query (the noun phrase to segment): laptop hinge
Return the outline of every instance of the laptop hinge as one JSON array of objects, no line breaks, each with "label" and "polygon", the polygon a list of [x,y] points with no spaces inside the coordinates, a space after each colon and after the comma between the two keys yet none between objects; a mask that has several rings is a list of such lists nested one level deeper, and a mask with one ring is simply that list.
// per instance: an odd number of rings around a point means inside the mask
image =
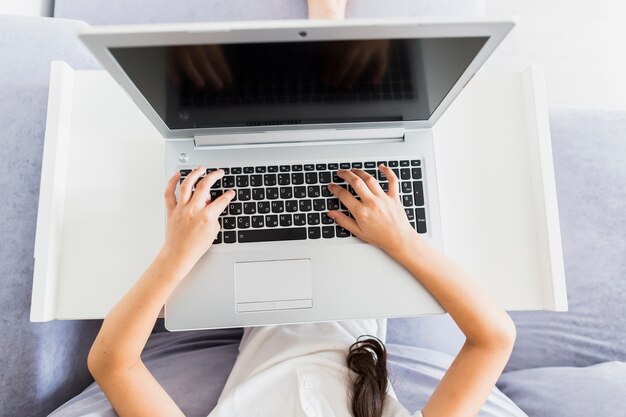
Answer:
[{"label": "laptop hinge", "polygon": [[394,142],[403,141],[405,132],[403,127],[388,128],[346,129],[321,129],[299,130],[282,130],[211,134],[194,136],[194,144],[196,149],[223,149],[245,147],[299,146],[318,144],[331,144]]}]

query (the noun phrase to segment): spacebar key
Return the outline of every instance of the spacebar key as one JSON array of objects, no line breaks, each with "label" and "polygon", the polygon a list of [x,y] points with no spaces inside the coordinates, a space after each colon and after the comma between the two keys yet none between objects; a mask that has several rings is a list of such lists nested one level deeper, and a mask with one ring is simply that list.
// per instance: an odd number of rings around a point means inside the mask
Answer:
[{"label": "spacebar key", "polygon": [[271,229],[251,230],[242,230],[238,231],[238,243],[245,243],[275,241],[305,240],[307,237],[307,232],[305,227],[298,228]]}]

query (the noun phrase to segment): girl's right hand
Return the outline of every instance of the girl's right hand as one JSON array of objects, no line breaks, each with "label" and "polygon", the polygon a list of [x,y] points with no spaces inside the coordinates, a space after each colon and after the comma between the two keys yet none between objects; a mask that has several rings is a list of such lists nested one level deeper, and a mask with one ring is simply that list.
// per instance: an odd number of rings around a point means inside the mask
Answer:
[{"label": "girl's right hand", "polygon": [[407,247],[410,242],[419,237],[407,219],[404,209],[399,197],[399,182],[393,170],[381,164],[379,168],[389,180],[389,192],[383,191],[376,179],[361,169],[338,170],[338,176],[350,184],[361,200],[357,199],[343,187],[333,183],[327,187],[348,209],[355,218],[351,218],[337,210],[332,210],[327,213],[338,225],[346,229],[359,238],[382,249],[394,257],[399,256],[403,248]]}]

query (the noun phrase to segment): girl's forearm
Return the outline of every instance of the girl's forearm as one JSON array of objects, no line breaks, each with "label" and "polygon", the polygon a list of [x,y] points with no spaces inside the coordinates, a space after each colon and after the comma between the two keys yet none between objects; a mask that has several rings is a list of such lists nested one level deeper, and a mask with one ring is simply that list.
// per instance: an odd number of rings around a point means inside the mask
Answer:
[{"label": "girl's forearm", "polygon": [[396,253],[390,254],[416,277],[420,282],[435,298],[450,315],[467,338],[467,343],[477,346],[486,346],[499,347],[503,344],[511,344],[515,337],[515,328],[512,321],[506,312],[493,300],[491,296],[467,276],[455,263],[435,249],[417,235]]},{"label": "girl's forearm", "polygon": [[152,263],[141,277],[128,292],[107,315],[89,354],[89,366],[92,372],[127,368],[137,363],[154,325],[160,311],[166,300],[188,271],[184,270],[182,263],[163,248]]}]

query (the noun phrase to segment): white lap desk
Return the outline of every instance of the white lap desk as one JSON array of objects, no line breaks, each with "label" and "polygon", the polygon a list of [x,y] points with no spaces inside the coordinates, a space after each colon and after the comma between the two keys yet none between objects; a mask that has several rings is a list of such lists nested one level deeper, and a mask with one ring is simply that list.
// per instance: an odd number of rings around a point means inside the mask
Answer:
[{"label": "white lap desk", "polygon": [[[75,71],[63,62],[54,62],[52,68],[35,249],[35,263],[31,313],[31,321],[102,318],[139,277],[155,255],[164,239],[165,221],[163,198],[164,181],[164,140],[126,94],[105,71]],[[437,123],[434,134],[444,248],[445,253],[457,262],[507,310],[567,310],[567,303],[548,120],[542,70],[532,67],[522,73],[478,73]],[[443,311],[425,290],[415,302],[423,305],[423,314],[439,313]]]}]

